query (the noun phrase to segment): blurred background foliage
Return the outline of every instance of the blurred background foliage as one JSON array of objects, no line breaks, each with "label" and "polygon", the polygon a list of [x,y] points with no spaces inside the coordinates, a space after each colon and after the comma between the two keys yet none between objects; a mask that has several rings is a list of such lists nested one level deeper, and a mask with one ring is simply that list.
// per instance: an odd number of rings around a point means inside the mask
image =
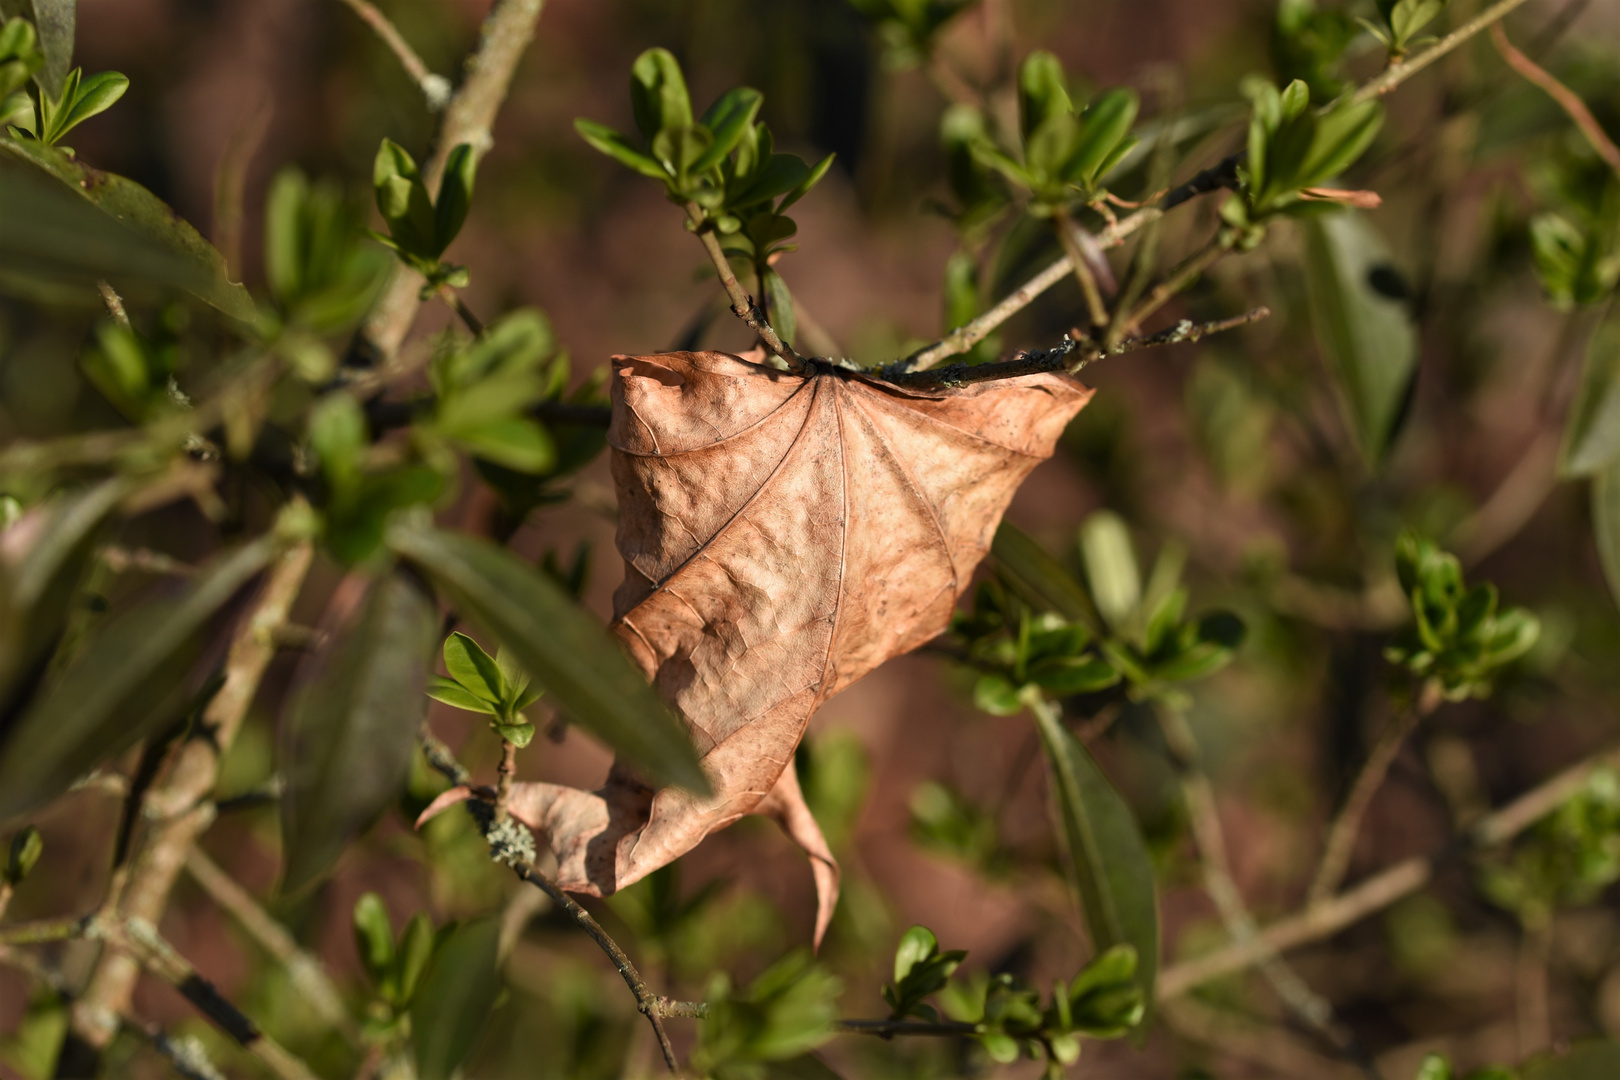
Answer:
[{"label": "blurred background foliage", "polygon": [[[1483,34],[1400,86],[1379,126],[1339,97],[1486,5],[1288,0],[550,0],[478,170],[459,171],[465,207],[440,211],[415,257],[492,327],[475,345],[449,335],[451,304],[424,307],[434,405],[401,419],[318,394],[390,264],[381,246],[348,240],[367,224],[403,248],[436,117],[394,56],[350,10],[332,0],[82,0],[73,62],[91,75],[4,120],[157,194],[223,253],[217,275],[143,251],[124,252],[132,329],[106,319],[91,246],[26,253],[36,212],[97,233],[10,163],[0,173],[0,223],[14,247],[0,271],[0,439],[9,445],[171,417],[228,371],[244,311],[296,374],[267,407],[271,420],[304,417],[329,540],[294,620],[315,624],[345,565],[375,556],[392,509],[434,500],[441,524],[500,540],[600,614],[616,584],[611,489],[599,430],[535,420],[537,406],[597,405],[609,355],[749,342],[663,192],[577,137],[576,117],[637,131],[625,75],[647,47],[671,50],[700,108],[734,86],[756,87],[777,152],[830,167],[795,213],[789,252],[776,203],[733,228],[733,249],[800,350],[886,364],[974,316],[1068,249],[1070,216],[1093,230],[1130,209],[1067,199],[1074,188],[1138,201],[1250,147],[1247,198],[1219,191],[1166,216],[1109,268],[1128,291],[1213,252],[1146,329],[1270,308],[1270,318],[1205,341],[1106,359],[1084,375],[1099,392],[1015,500],[989,572],[939,646],[890,664],[827,705],[797,757],[805,796],[845,869],[843,898],[816,968],[802,956],[814,909],[800,854],[753,818],[594,909],[664,994],[711,1001],[711,1022],[669,1021],[681,1048],[715,1076],[795,1075],[832,1015],[996,1018],[981,1038],[838,1039],[818,1059],[847,1077],[1037,1076],[1022,1046],[1061,1062],[1070,1033],[1118,1035],[1141,1013],[1134,963],[1085,983],[1099,926],[1075,908],[1040,755],[1094,754],[1139,830],[1157,888],[1165,966],[1216,950],[1228,933],[1206,892],[1180,781],[1194,756],[1211,781],[1234,883],[1262,925],[1301,906],[1330,820],[1390,728],[1413,718],[1339,873],[1349,881],[1446,846],[1487,812],[1614,740],[1620,716],[1620,313],[1620,176],[1547,93],[1512,74]],[[1451,1076],[1620,1032],[1620,787],[1601,769],[1516,844],[1445,864],[1423,890],[1289,956],[1350,1042],[1300,1029],[1284,993],[1254,974],[1226,975],[1160,1010],[1143,1042],[1085,1040],[1080,1076]],[[429,998],[479,1006],[414,1060],[421,1075],[598,1077],[656,1075],[658,1052],[617,977],[568,919],[493,864],[465,814],[409,825],[444,784],[423,764],[318,889],[280,897],[275,726],[297,658],[280,656],[221,773],[218,792],[239,798],[202,844],[331,969],[383,1043]],[[279,965],[187,884],[160,928],[227,996],[325,1076],[351,1075],[355,1061]],[[169,559],[193,564],[264,527],[277,496],[252,469],[231,470],[209,495],[164,505],[121,526],[122,569],[98,568],[88,590],[104,608],[149,590]],[[545,697],[516,725],[517,697],[478,704],[441,685],[430,722],[480,779],[494,776],[501,732],[522,731],[521,777],[594,786],[608,754]],[[1511,39],[1579,96],[1611,140],[1620,136],[1620,9],[1606,2],[1532,0],[1507,21]],[[89,787],[35,815],[46,855],[17,888],[8,920],[88,910],[102,891],[118,802]],[[67,1020],[61,1001],[0,968],[0,1066],[30,1080],[49,1077]],[[379,5],[432,71],[454,77],[489,5],[474,0],[384,0]],[[1072,275],[971,350],[972,363],[1051,345],[1088,315]],[[141,987],[136,1009],[240,1076],[257,1066],[164,986]],[[1126,119],[1072,175],[1034,174],[1034,115],[1084,143],[1094,99]],[[8,523],[73,472],[7,471]],[[107,1075],[160,1077],[172,1067],[138,1039],[116,1041]],[[0,37],[0,100],[31,76],[25,43]],[[1357,134],[1343,160],[1293,152],[1334,122]],[[1383,196],[1376,210],[1300,199],[1328,183]],[[493,967],[500,979],[468,988],[444,973],[457,955]],[[1531,1061],[1523,1076],[1613,1075],[1589,1046],[1582,1074]],[[413,457],[381,452],[388,426],[412,425]],[[936,1011],[916,992],[930,969],[952,977]],[[82,941],[59,949],[62,971],[79,977],[92,959]],[[1037,48],[1050,56],[1021,84],[1018,64]]]}]

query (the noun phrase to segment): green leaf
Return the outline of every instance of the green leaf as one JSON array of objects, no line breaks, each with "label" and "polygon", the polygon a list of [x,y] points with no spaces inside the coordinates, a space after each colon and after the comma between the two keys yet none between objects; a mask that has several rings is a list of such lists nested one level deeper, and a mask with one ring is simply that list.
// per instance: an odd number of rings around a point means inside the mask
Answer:
[{"label": "green leaf", "polygon": [[419,1080],[450,1080],[472,1050],[502,987],[497,967],[497,950],[500,933],[499,920],[484,917],[455,927],[439,940],[411,1003],[412,1039]]},{"label": "green leaf", "polygon": [[739,87],[729,91],[716,100],[700,119],[700,123],[712,132],[714,139],[710,146],[691,166],[693,172],[702,173],[719,164],[738,144],[754,121],[764,98],[759,91],[746,87]]},{"label": "green leaf", "polygon": [[394,936],[389,914],[381,897],[376,892],[366,892],[356,902],[351,916],[356,948],[364,968],[373,983],[380,984],[386,976],[395,959]]},{"label": "green leaf", "polygon": [[915,924],[903,934],[895,952],[893,970],[893,978],[896,983],[902,982],[916,964],[928,958],[938,952],[938,943],[936,935],[927,927]]},{"label": "green leaf", "polygon": [[1086,748],[1063,725],[1057,710],[1043,699],[1031,697],[1030,705],[1051,772],[1052,789],[1063,838],[1092,945],[1100,951],[1122,944],[1134,947],[1138,961],[1135,979],[1144,1000],[1151,1009],[1159,957],[1159,931],[1153,865],[1132,812],[1095,763]]},{"label": "green leaf", "polygon": [[739,209],[791,192],[806,184],[812,172],[799,157],[788,154],[772,154],[762,167],[748,180],[747,184],[735,193],[728,193],[726,206]]},{"label": "green leaf", "polygon": [[1361,104],[1342,103],[1331,108],[1316,118],[1314,137],[1293,186],[1306,188],[1318,186],[1334,178],[1358,159],[1372,143],[1382,125],[1384,113],[1382,105],[1376,102],[1366,102]]},{"label": "green leaf", "polygon": [[977,708],[992,715],[1004,716],[1013,715],[1022,711],[1024,707],[1019,687],[1003,675],[987,672],[977,679],[974,689],[974,701]]},{"label": "green leaf", "polygon": [[463,225],[470,208],[477,166],[477,158],[470,144],[462,143],[454,148],[449,156],[435,209],[435,243],[440,254],[453,242]]},{"label": "green leaf", "polygon": [[1135,92],[1125,89],[1113,89],[1103,94],[1086,109],[1083,115],[1081,135],[1065,167],[1066,174],[1080,179],[1088,185],[1095,182],[1101,174],[1102,167],[1127,135],[1137,115],[1139,100]]},{"label": "green leaf", "polygon": [[443,250],[437,243],[436,211],[412,156],[392,140],[384,138],[374,160],[373,183],[378,211],[388,226],[390,236],[400,253],[431,261],[436,260]]},{"label": "green leaf", "polygon": [[792,297],[783,279],[774,268],[767,268],[763,275],[765,297],[769,322],[785,343],[792,345],[796,337],[796,319]]},{"label": "green leaf", "polygon": [[289,787],[281,802],[283,846],[286,852],[283,890],[290,892],[304,888],[328,871],[346,845],[396,799],[405,786],[424,708],[423,693],[438,622],[436,608],[408,576],[391,572],[373,581],[361,611],[325,660],[319,674],[302,688],[291,704],[282,766]]},{"label": "green leaf", "polygon": [[666,181],[670,179],[670,173],[657,161],[634,147],[624,135],[602,124],[579,117],[574,123],[577,133],[592,147],[645,176]]},{"label": "green leaf", "polygon": [[549,472],[556,462],[556,449],[550,436],[545,429],[535,422],[522,417],[504,417],[489,420],[474,427],[445,432],[479,458],[522,473],[539,474]]},{"label": "green leaf", "polygon": [[[25,162],[48,173],[83,200],[115,220],[142,240],[141,257],[121,263],[111,276],[126,273],[150,277],[161,283],[179,285],[232,318],[245,322],[255,321],[257,308],[243,286],[228,280],[223,257],[172,209],[135,182],[91,168],[53,148],[0,135],[0,150],[12,159]],[[6,197],[8,227],[0,232],[0,253],[41,227],[40,221],[22,217],[20,205]],[[37,256],[69,257],[88,267],[97,265],[90,254],[48,231],[43,234],[47,246],[33,253]],[[95,230],[81,218],[71,226],[112,257],[120,245],[108,238],[115,230]]]},{"label": "green leaf", "polygon": [[1611,319],[1600,326],[1589,342],[1577,395],[1571,407],[1560,453],[1560,473],[1566,477],[1592,476],[1620,457],[1620,320]]},{"label": "green leaf", "polygon": [[1360,214],[1345,211],[1306,221],[1306,283],[1311,315],[1319,345],[1337,385],[1349,423],[1367,464],[1375,468],[1384,456],[1395,432],[1396,421],[1416,373],[1419,339],[1409,301],[1391,286],[1399,281],[1383,241]]},{"label": "green leaf", "polygon": [[503,723],[497,720],[492,725],[496,733],[504,740],[513,743],[517,748],[521,749],[529,745],[536,731],[535,725],[526,721],[519,721],[515,723]]},{"label": "green leaf", "polygon": [[29,825],[17,832],[9,843],[4,870],[0,874],[0,879],[10,886],[16,886],[26,880],[43,855],[44,844],[41,832],[35,826]]},{"label": "green leaf", "polygon": [[1453,1080],[1453,1073],[1449,1063],[1442,1055],[1432,1053],[1425,1056],[1419,1067],[1414,1080]]},{"label": "green leaf", "polygon": [[1066,76],[1060,62],[1052,53],[1037,49],[1020,64],[1017,75],[1019,114],[1022,137],[1027,141],[1053,117],[1072,112],[1072,105],[1066,89]]},{"label": "green leaf", "polygon": [[497,712],[495,705],[478,697],[455,681],[441,676],[431,676],[424,691],[428,697],[456,708],[494,716]]},{"label": "green leaf", "polygon": [[[30,512],[39,516],[34,538],[19,555],[0,564],[0,715],[9,715],[22,704],[13,698],[33,689],[69,620],[74,596],[94,554],[96,544],[110,515],[132,488],[128,481],[116,478],[72,494],[62,495]],[[10,526],[16,530],[33,526],[26,521]]]},{"label": "green leaf", "polygon": [[449,595],[462,614],[488,629],[576,721],[664,783],[674,783],[700,794],[709,789],[684,727],[673,717],[602,627],[538,570],[489,542],[417,525],[402,524],[389,532],[388,543]]},{"label": "green leaf", "polygon": [[661,132],[674,128],[689,128],[693,120],[689,96],[679,64],[670,52],[662,48],[651,48],[640,54],[632,66],[631,83],[632,106],[638,128],[649,143]]},{"label": "green leaf", "polygon": [[999,575],[1021,596],[1029,602],[1056,613],[1097,633],[1101,628],[1099,618],[1083,586],[1054,558],[1030,536],[1004,520],[997,530],[991,548]]},{"label": "green leaf", "polygon": [[276,173],[267,196],[264,235],[266,279],[272,294],[281,300],[301,293],[303,282],[304,246],[300,219],[309,196],[309,184],[304,175],[296,169],[286,168]]},{"label": "green leaf", "polygon": [[1055,695],[1064,696],[1096,692],[1117,684],[1121,679],[1121,673],[1104,660],[1093,656],[1080,656],[1046,660],[1031,666],[1029,673],[1030,679],[1045,690]]},{"label": "green leaf", "polygon": [[777,212],[781,213],[801,199],[826,175],[835,158],[835,154],[828,154],[811,167],[803,179],[784,195],[777,207]]},{"label": "green leaf", "polygon": [[1141,600],[1140,576],[1128,528],[1122,518],[1109,510],[1092,513],[1082,524],[1079,534],[1079,543],[1087,578],[1097,609],[1109,626],[1119,632],[1128,624],[1136,612]]},{"label": "green leaf", "polygon": [[1600,559],[1612,596],[1620,604],[1620,460],[1608,465],[1593,478],[1591,495],[1594,538]]},{"label": "green leaf", "polygon": [[425,913],[417,912],[409,921],[400,936],[389,978],[397,1004],[404,1005],[411,1001],[432,955],[435,937],[431,922]]},{"label": "green leaf", "polygon": [[32,8],[32,20],[37,32],[38,46],[45,62],[39,74],[39,82],[52,96],[60,96],[70,67],[74,48],[76,28],[76,0],[28,0]]},{"label": "green leaf", "polygon": [[58,138],[79,124],[108,109],[121,98],[128,89],[129,79],[119,72],[102,72],[85,79],[77,86],[72,103],[68,106],[56,132]]},{"label": "green leaf", "polygon": [[174,598],[154,600],[131,607],[104,622],[77,655],[16,723],[0,751],[0,819],[45,803],[100,761],[114,757],[145,736],[172,722],[186,705],[192,689],[186,675],[200,647],[207,622],[268,562],[275,547],[266,537],[219,558]]},{"label": "green leaf", "polygon": [[500,704],[504,699],[503,688],[504,680],[496,662],[476,641],[459,632],[454,632],[444,641],[443,656],[446,667],[452,679],[473,695],[491,704]]}]

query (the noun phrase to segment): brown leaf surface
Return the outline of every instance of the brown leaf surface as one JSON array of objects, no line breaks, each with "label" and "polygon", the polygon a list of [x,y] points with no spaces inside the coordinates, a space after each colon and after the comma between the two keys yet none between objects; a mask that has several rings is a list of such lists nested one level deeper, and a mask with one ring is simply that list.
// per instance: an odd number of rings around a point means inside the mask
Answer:
[{"label": "brown leaf surface", "polygon": [[848,371],[820,369],[808,377],[791,375],[721,352],[615,357],[610,445],[621,516],[617,542],[627,573],[615,596],[615,630],[661,694],[687,720],[715,794],[707,799],[674,788],[652,791],[618,765],[597,793],[546,784],[516,785],[511,812],[543,834],[557,855],[563,888],[602,896],[624,887],[693,848],[703,837],[751,812],[769,814],[811,855],[819,898],[817,940],[825,928],[837,890],[837,868],[788,768],[810,717],[823,701],[892,657],[916,648],[944,630],[1019,483],[1054,450],[1056,439],[1092,393],[1067,375],[1035,375],[944,391],[909,391]]}]

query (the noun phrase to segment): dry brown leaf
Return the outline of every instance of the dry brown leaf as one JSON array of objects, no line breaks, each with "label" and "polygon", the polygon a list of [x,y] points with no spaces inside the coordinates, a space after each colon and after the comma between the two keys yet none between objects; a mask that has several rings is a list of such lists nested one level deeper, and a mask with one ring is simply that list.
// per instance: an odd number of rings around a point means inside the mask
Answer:
[{"label": "dry brown leaf", "polygon": [[[811,857],[818,891],[817,942],[825,929],[837,891],[837,867],[788,767],[811,716],[823,701],[892,657],[915,648],[942,632],[1021,480],[1043,459],[1092,392],[1067,375],[1033,375],[950,390],[912,391],[839,369],[797,377],[720,352],[615,357],[610,445],[621,516],[617,542],[627,573],[614,598],[614,628],[663,697],[687,720],[715,794],[706,799],[672,787],[654,792],[618,765],[596,793],[543,783],[515,785],[511,813],[543,834],[557,856],[562,888],[594,895],[609,895],[687,852],[707,835],[754,811],[774,817]],[[447,792],[443,805],[468,796]]]}]

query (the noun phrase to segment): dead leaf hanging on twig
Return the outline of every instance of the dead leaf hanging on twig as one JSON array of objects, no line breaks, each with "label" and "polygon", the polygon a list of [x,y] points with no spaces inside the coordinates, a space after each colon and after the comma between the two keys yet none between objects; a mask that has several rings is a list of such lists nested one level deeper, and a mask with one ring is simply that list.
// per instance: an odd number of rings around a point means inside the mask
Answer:
[{"label": "dead leaf hanging on twig", "polygon": [[[821,366],[809,376],[794,376],[715,351],[615,358],[610,440],[621,517],[617,545],[626,563],[626,579],[615,594],[615,630],[663,697],[687,720],[715,794],[705,799],[671,787],[654,792],[619,765],[596,793],[548,784],[516,784],[510,805],[513,815],[543,834],[557,855],[562,888],[594,895],[609,895],[687,852],[707,835],[754,811],[775,817],[812,858],[818,890],[817,941],[826,927],[837,891],[837,868],[788,768],[810,717],[823,701],[892,657],[913,649],[944,631],[1017,486],[1035,465],[1052,454],[1058,436],[1092,393],[1071,377],[1044,373],[951,390],[909,391],[848,371]],[[469,796],[460,790],[442,798],[429,813]]]}]

